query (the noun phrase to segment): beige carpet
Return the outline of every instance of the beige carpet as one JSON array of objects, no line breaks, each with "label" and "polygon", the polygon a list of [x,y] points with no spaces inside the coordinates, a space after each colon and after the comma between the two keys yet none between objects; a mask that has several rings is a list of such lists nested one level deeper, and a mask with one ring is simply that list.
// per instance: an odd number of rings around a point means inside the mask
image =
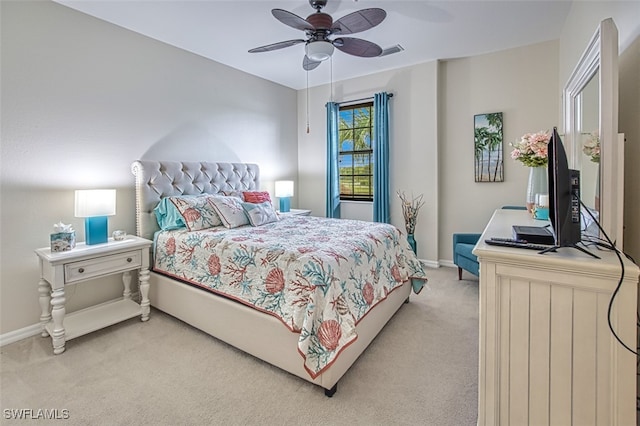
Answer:
[{"label": "beige carpet", "polygon": [[180,425],[457,425],[475,425],[477,414],[478,318],[478,279],[467,274],[461,282],[453,268],[429,269],[430,283],[420,295],[412,295],[410,303],[403,306],[342,379],[333,398],[326,398],[322,389],[269,365],[156,310],[147,324],[134,319],[68,342],[66,353],[53,357],[50,338],[32,337],[1,348],[0,367],[1,424],[25,424],[24,420],[9,420],[9,409],[31,409],[34,416],[41,409],[57,409],[60,417],[68,413],[68,419],[53,422],[68,425]]}]

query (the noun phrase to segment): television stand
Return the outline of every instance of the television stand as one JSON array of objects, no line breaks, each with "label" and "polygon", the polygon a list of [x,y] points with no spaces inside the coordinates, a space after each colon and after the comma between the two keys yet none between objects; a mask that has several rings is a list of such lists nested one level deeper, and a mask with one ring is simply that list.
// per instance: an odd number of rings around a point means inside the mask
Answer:
[{"label": "television stand", "polygon": [[577,245],[570,245],[566,246],[553,246],[546,249],[538,253],[540,254],[544,254],[548,252],[554,252],[559,248],[563,247],[574,248],[587,254],[597,259],[600,259],[600,257],[581,247]]},{"label": "television stand", "polygon": [[[609,330],[609,318],[619,338],[628,345],[634,345],[637,339],[636,314],[638,303],[638,280],[640,273],[639,267],[623,256],[624,278],[618,256],[612,251],[596,252],[602,259],[597,261],[574,250],[563,250],[554,256],[541,256],[532,250],[508,250],[485,242],[492,237],[510,238],[513,223],[535,226],[538,222],[525,211],[497,209],[473,251],[479,261],[479,307],[478,426],[551,424],[556,425],[603,424],[617,426],[636,425],[636,356],[623,347]],[[615,299],[608,313],[608,305],[615,292]]]}]

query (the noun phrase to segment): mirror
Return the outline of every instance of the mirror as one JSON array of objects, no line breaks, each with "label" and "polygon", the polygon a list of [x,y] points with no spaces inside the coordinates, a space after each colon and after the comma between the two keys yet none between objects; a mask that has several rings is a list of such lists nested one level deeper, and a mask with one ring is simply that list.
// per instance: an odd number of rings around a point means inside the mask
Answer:
[{"label": "mirror", "polygon": [[[564,139],[565,147],[568,154],[570,167],[581,171],[581,200],[595,215],[604,231],[618,247],[622,249],[623,237],[623,187],[624,175],[623,148],[618,138],[618,32],[613,20],[609,18],[601,22],[563,90]],[[587,223],[589,234],[597,234],[597,229]],[[599,142],[599,162],[594,157]]]},{"label": "mirror", "polygon": [[577,116],[576,121],[579,136],[574,155],[575,161],[573,168],[581,170],[581,199],[586,206],[599,214],[600,209],[599,195],[600,191],[599,142],[599,70],[594,75],[575,99]]}]

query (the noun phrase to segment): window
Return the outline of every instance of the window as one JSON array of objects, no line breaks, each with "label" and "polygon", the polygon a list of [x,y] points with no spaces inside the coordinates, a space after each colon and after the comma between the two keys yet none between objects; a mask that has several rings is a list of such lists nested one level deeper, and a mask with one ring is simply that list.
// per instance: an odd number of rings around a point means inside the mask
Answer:
[{"label": "window", "polygon": [[373,102],[368,102],[355,105],[341,106],[339,110],[339,150],[338,155],[340,179],[340,200],[373,201],[373,152],[372,148],[373,132]]}]

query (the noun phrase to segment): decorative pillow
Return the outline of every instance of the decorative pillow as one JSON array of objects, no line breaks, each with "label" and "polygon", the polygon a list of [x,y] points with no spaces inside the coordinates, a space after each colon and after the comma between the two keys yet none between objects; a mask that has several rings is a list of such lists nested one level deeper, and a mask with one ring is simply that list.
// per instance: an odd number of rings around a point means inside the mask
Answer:
[{"label": "decorative pillow", "polygon": [[243,193],[244,201],[248,203],[260,204],[266,202],[271,202],[270,194],[266,191],[245,191]]},{"label": "decorative pillow", "polygon": [[168,197],[182,217],[182,219],[189,231],[200,230],[222,225],[222,221],[213,207],[211,200],[214,197],[206,193],[202,195],[187,197]]},{"label": "decorative pillow", "polygon": [[170,197],[163,198],[154,209],[154,211],[158,225],[163,230],[167,230],[185,228],[186,226],[182,219],[181,215],[175,207],[175,205],[171,202]]},{"label": "decorative pillow", "polygon": [[163,197],[154,210],[159,227],[163,230],[186,228],[187,226],[180,211],[176,207],[173,200],[180,199],[192,199],[199,196],[197,195],[183,195],[181,196]]},{"label": "decorative pillow", "polygon": [[220,218],[224,226],[228,228],[235,228],[240,226],[250,224],[242,206],[242,200],[239,198],[231,196],[212,196],[211,201],[216,212]]},{"label": "decorative pillow", "polygon": [[241,204],[252,226],[258,226],[273,222],[278,221],[278,216],[272,205],[270,201],[268,201],[261,203],[252,203],[246,202]]}]

